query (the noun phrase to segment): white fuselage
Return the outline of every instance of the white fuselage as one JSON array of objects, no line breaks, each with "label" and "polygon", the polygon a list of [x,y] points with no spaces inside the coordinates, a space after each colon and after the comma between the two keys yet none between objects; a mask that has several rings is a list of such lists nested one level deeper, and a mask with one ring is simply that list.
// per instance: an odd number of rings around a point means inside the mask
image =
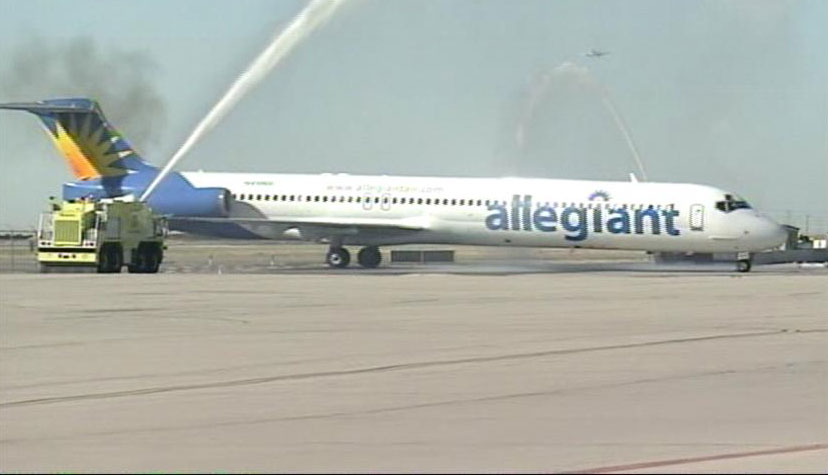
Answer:
[{"label": "white fuselage", "polygon": [[[512,178],[473,178],[284,174],[185,172],[183,176],[197,187],[223,187],[232,193],[231,217],[247,217],[273,221],[273,226],[240,225],[253,237],[272,239],[325,239],[333,235],[343,244],[378,245],[417,243],[560,247],[700,252],[756,251],[781,245],[785,234],[780,226],[749,207],[722,212],[715,204],[725,198],[725,192],[709,186],[691,184]],[[356,224],[351,228],[344,226],[329,228],[319,224],[303,226],[300,222],[311,218]],[[373,225],[366,229],[358,225],[367,221]]]}]

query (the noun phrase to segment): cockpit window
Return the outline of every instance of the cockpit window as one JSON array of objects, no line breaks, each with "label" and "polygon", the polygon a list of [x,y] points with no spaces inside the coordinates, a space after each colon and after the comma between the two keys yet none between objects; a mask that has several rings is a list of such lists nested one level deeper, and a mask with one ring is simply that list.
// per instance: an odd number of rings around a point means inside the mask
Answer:
[{"label": "cockpit window", "polygon": [[729,194],[725,194],[724,200],[716,202],[716,208],[721,211],[727,213],[739,209],[750,209],[751,207],[747,201],[737,195]]}]

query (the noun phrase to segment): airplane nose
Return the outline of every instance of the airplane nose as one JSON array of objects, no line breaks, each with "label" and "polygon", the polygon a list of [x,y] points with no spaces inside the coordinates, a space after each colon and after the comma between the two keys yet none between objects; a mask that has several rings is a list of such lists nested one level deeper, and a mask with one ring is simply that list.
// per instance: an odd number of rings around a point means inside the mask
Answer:
[{"label": "airplane nose", "polygon": [[774,231],[773,241],[777,247],[780,246],[787,241],[788,237],[788,229],[774,222],[772,223],[775,227]]},{"label": "airplane nose", "polygon": [[780,225],[771,219],[766,217],[761,217],[756,227],[754,236],[760,240],[766,248],[775,248],[780,246],[787,240],[788,232],[786,228]]}]

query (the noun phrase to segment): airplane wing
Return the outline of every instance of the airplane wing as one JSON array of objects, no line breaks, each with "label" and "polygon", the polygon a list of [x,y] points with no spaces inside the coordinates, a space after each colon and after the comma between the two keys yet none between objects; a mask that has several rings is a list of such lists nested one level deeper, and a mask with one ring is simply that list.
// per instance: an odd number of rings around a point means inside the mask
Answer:
[{"label": "airplane wing", "polygon": [[361,234],[374,234],[379,233],[396,235],[421,231],[429,229],[428,218],[406,218],[402,219],[366,218],[309,217],[305,218],[273,216],[275,217],[236,217],[220,218],[198,217],[171,217],[170,222],[175,224],[190,225],[196,225],[201,224],[214,226],[229,225],[237,225],[249,231],[267,238],[274,239],[288,236],[287,231],[296,230],[299,234],[289,236],[307,239],[329,238],[336,236],[351,236]]}]

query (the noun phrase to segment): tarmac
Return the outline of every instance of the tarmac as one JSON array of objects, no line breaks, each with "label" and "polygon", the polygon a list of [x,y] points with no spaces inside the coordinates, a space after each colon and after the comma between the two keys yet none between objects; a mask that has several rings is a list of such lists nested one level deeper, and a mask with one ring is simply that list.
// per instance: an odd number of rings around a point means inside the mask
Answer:
[{"label": "tarmac", "polygon": [[156,275],[0,274],[0,471],[9,472],[351,472],[826,473],[828,461],[828,269],[790,265],[759,267],[746,275],[726,268],[656,266],[630,254],[553,254],[462,258],[457,264],[390,266],[377,270],[328,271],[320,263],[319,246],[278,249],[277,254],[233,248],[233,260],[217,248],[172,249],[165,273]]}]

